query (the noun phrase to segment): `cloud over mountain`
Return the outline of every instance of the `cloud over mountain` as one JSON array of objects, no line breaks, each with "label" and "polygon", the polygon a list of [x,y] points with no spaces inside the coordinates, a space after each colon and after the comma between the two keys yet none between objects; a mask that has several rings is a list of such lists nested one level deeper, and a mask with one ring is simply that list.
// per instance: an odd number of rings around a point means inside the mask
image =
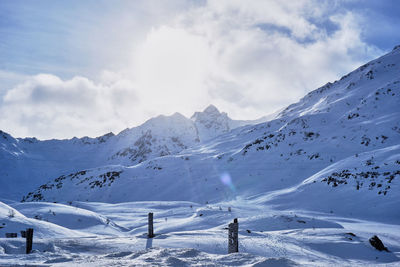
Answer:
[{"label": "cloud over mountain", "polygon": [[[171,114],[177,111],[188,116],[212,103],[225,110],[235,119],[254,119],[273,112],[298,99],[305,93],[323,84],[328,80],[334,80],[367,60],[382,54],[381,50],[363,39],[367,31],[362,13],[344,7],[342,2],[297,1],[293,3],[272,0],[268,1],[209,1],[192,4],[177,2],[165,10],[152,4],[137,4],[141,11],[152,10],[141,24],[135,21],[137,10],[131,6],[119,10],[120,21],[107,17],[85,27],[72,27],[82,43],[78,48],[80,58],[89,57],[92,64],[98,63],[86,71],[67,76],[58,73],[56,68],[26,78],[14,86],[3,87],[0,94],[0,110],[4,115],[0,121],[1,128],[17,136],[35,135],[42,138],[82,136],[87,135],[94,136],[112,130],[117,132],[125,128],[136,125],[157,114]],[[71,68],[81,72],[81,65]],[[109,30],[110,38],[103,40]],[[117,7],[108,7],[115,12]]]}]

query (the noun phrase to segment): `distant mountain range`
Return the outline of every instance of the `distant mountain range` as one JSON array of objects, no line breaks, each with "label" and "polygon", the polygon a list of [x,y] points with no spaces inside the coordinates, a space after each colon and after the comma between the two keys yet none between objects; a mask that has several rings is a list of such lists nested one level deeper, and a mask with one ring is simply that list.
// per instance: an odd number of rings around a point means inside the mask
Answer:
[{"label": "distant mountain range", "polygon": [[225,112],[221,113],[215,106],[211,105],[202,112],[197,112],[189,119],[179,113],[168,116],[161,115],[151,119],[137,127],[127,129],[116,135],[109,133],[96,138],[83,137],[66,140],[49,140],[41,141],[35,138],[15,138],[4,132],[0,131],[0,162],[3,166],[0,171],[1,198],[19,199],[24,193],[57,176],[82,170],[110,165],[118,165],[131,166],[153,158],[176,154],[187,148],[197,145],[240,126],[255,124],[269,119],[264,117],[254,121],[243,121],[230,119]]}]

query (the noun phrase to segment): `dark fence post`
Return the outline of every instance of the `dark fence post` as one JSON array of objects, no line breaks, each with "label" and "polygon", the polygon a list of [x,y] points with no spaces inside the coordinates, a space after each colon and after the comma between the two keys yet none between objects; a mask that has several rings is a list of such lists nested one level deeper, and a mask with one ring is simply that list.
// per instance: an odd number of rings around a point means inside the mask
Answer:
[{"label": "dark fence post", "polygon": [[228,253],[234,253],[238,252],[238,222],[237,218],[235,218],[233,223],[231,223],[229,224],[228,241]]},{"label": "dark fence post", "polygon": [[22,238],[26,238],[26,231],[22,230],[20,231],[21,235]]},{"label": "dark fence post", "polygon": [[153,213],[148,213],[148,236],[149,238],[153,238],[154,236],[153,220]]},{"label": "dark fence post", "polygon": [[30,253],[32,249],[33,237],[33,228],[28,228],[26,231],[26,254],[29,254]]}]

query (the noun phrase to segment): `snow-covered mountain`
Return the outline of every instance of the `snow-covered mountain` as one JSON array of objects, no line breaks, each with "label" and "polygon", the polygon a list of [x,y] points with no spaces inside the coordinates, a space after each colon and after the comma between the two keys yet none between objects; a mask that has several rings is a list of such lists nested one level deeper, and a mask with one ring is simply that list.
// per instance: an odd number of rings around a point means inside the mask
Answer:
[{"label": "snow-covered mountain", "polygon": [[[85,266],[134,265],[192,265],[197,264],[227,266],[239,265],[314,266],[397,266],[400,261],[400,212],[400,87],[400,45],[393,51],[360,67],[337,81],[324,85],[265,122],[233,121],[212,106],[188,119],[179,114],[154,118],[138,127],[126,130],[117,135],[109,134],[96,138],[39,141],[33,138],[16,139],[2,132],[0,136],[1,197],[12,196],[23,202],[0,202],[0,235],[26,227],[34,227],[39,238],[35,242],[35,257],[25,256],[22,252],[24,239],[0,239],[0,264],[56,264],[63,266],[78,264]],[[239,252],[246,252],[226,255],[227,233],[226,227],[235,218],[239,218]],[[155,212],[156,238],[146,238],[147,212]],[[369,239],[378,234],[388,249],[380,252],[372,247]]]},{"label": "snow-covered mountain", "polygon": [[150,119],[140,126],[124,130],[116,136],[112,132],[96,138],[83,137],[66,140],[49,140],[41,141],[34,138],[15,138],[4,132],[0,132],[0,162],[3,166],[0,171],[1,198],[20,199],[22,195],[32,190],[51,179],[55,177],[88,169],[110,165],[116,165],[131,166],[153,158],[176,154],[183,150],[201,143],[205,140],[227,132],[241,125],[255,123],[259,121],[238,121],[230,119],[226,113],[220,113],[214,106],[210,106],[203,112],[197,112],[192,117],[200,119],[190,119],[178,113],[168,116],[160,116]]},{"label": "snow-covered mountain", "polygon": [[[183,142],[182,151],[121,166],[106,166],[73,173],[66,173],[25,196],[24,201],[46,200],[51,201],[87,200],[92,201],[118,202],[130,200],[188,200],[202,203],[218,201],[236,196],[250,197],[278,190],[274,197],[268,195],[266,202],[292,192],[294,206],[298,193],[308,191],[307,196],[318,196],[314,192],[325,192],[327,201],[320,201],[312,197],[304,198],[304,205],[321,209],[335,210],[335,201],[353,203],[357,207],[370,202],[372,209],[360,215],[373,216],[386,212],[380,205],[393,207],[399,204],[400,154],[400,47],[391,52],[362,66],[333,83],[329,83],[308,94],[297,103],[289,106],[274,119],[265,123],[240,127],[229,131],[234,123],[223,113],[219,113],[215,107],[209,107],[202,113],[196,113],[192,118],[197,127],[183,126],[188,132],[198,130],[198,137],[206,140],[213,134],[224,133],[213,139],[200,143],[196,137]],[[400,220],[399,214],[387,214],[394,220]],[[319,202],[317,206],[309,203]]]}]

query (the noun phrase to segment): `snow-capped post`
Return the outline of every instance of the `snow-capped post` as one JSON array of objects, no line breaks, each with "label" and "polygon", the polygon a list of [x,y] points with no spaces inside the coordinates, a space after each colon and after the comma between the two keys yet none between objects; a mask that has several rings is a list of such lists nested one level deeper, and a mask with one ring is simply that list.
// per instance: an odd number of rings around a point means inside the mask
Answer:
[{"label": "snow-capped post", "polygon": [[153,220],[153,213],[148,213],[148,238],[153,238],[154,236]]},{"label": "snow-capped post", "polygon": [[33,228],[27,228],[26,233],[26,254],[29,254],[30,253],[32,249],[33,237]]},{"label": "snow-capped post", "polygon": [[231,223],[229,224],[228,241],[228,253],[234,253],[238,252],[238,222],[237,218],[235,218],[233,223]]}]

